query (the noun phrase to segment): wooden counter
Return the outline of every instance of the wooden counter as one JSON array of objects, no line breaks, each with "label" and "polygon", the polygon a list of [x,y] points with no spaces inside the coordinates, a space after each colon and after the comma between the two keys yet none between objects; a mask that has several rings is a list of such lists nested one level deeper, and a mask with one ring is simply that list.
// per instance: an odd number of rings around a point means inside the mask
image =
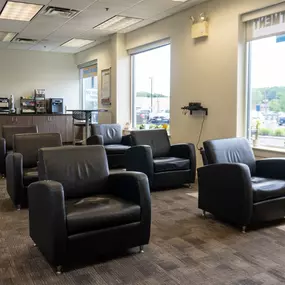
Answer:
[{"label": "wooden counter", "polygon": [[72,115],[68,114],[6,114],[0,114],[0,122],[1,134],[2,132],[2,125],[38,125],[38,131],[42,133],[59,133],[62,135],[62,139],[63,143],[71,143],[73,140],[73,122]]}]

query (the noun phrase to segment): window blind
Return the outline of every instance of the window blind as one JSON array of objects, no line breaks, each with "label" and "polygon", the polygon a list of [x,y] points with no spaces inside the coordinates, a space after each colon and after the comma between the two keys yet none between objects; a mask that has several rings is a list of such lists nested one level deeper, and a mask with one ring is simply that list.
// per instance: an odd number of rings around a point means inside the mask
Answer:
[{"label": "window blind", "polygon": [[276,35],[285,34],[285,2],[283,2],[278,4],[262,9],[242,15],[242,20],[246,26],[246,41],[250,41],[267,37]]},{"label": "window blind", "polygon": [[87,78],[97,76],[97,64],[94,65],[90,66],[89,66],[81,69],[81,78]]}]

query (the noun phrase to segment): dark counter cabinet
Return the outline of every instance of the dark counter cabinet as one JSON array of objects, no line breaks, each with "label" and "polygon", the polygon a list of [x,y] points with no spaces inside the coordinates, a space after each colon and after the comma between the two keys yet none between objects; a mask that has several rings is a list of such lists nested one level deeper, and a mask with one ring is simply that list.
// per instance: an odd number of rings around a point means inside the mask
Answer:
[{"label": "dark counter cabinet", "polygon": [[2,125],[16,125],[20,126],[37,125],[40,133],[61,133],[63,143],[72,143],[73,139],[73,132],[72,115],[56,115],[50,114],[20,115],[14,115],[0,115],[0,123],[1,135],[2,133]]}]

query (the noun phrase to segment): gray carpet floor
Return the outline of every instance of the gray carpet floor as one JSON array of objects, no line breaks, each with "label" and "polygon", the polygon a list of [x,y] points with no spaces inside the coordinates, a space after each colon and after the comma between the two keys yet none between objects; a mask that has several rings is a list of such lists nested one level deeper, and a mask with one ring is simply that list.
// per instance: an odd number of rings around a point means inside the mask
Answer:
[{"label": "gray carpet floor", "polygon": [[201,213],[197,208],[197,196],[194,189],[190,190],[186,188],[175,190],[152,193],[152,204],[153,216],[151,242],[145,249],[145,254],[137,254],[135,249],[131,250],[128,254],[94,264],[72,269],[59,276],[57,276],[38,250],[29,237],[28,228],[28,211],[24,210],[17,212],[13,207],[5,191],[5,183],[3,179],[0,183],[0,284],[6,285],[15,284],[25,284],[44,285],[48,284],[61,285],[86,284],[114,285],[118,284],[127,285],[159,284],[172,285],[185,284],[218,285],[222,284],[261,285],[285,284],[285,227],[280,223],[251,231],[246,234],[240,233],[238,229],[219,222],[210,217],[206,219],[201,217]]}]

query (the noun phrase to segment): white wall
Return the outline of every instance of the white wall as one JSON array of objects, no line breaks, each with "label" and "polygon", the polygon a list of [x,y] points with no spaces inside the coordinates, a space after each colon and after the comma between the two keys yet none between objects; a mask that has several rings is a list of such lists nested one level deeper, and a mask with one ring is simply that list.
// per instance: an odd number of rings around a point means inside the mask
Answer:
[{"label": "white wall", "polygon": [[34,95],[34,89],[42,88],[46,90],[46,97],[64,98],[64,105],[68,106],[68,108],[79,108],[79,74],[73,55],[32,51],[8,50],[0,50],[0,96],[10,96],[10,94],[14,94],[16,107],[20,107],[20,102],[19,98],[22,96]]}]

